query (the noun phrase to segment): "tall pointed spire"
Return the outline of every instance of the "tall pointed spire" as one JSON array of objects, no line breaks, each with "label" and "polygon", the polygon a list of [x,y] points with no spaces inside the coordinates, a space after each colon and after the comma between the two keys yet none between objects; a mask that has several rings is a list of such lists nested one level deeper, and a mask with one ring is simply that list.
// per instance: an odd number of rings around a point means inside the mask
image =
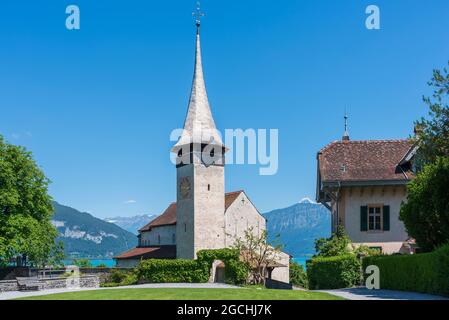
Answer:
[{"label": "tall pointed spire", "polygon": [[181,146],[193,143],[196,144],[209,144],[223,146],[223,143],[220,135],[217,129],[210,109],[203,72],[202,63],[200,37],[200,30],[201,18],[204,14],[200,11],[199,4],[196,13],[194,13],[196,26],[196,48],[194,73],[188,109],[183,132],[179,140],[172,149],[175,153]]},{"label": "tall pointed spire", "polygon": [[344,122],[344,133],[342,139],[342,141],[349,141],[350,139],[348,129],[348,116],[346,112],[345,111]]}]

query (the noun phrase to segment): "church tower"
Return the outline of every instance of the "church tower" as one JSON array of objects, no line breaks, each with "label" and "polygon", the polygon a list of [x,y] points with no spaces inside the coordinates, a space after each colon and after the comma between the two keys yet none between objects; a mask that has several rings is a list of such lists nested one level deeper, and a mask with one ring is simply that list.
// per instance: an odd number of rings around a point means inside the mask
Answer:
[{"label": "church tower", "polygon": [[196,49],[194,74],[187,115],[181,137],[172,150],[177,156],[176,166],[177,172],[177,223],[176,228],[177,258],[190,259],[195,259],[197,251],[204,249],[212,249],[225,248],[225,220],[224,159],[226,148],[215,125],[209,105],[202,68],[200,37],[200,19],[201,14],[198,9],[196,24]]}]

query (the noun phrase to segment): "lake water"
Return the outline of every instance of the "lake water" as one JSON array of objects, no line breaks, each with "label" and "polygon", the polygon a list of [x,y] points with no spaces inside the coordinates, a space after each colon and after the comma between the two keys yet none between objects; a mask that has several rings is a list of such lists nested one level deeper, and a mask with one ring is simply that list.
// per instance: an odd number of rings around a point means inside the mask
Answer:
[{"label": "lake water", "polygon": [[[114,259],[88,259],[92,265],[94,267],[95,267],[102,264],[106,265],[108,267],[115,267],[116,264]],[[310,259],[312,257],[308,256],[301,256],[291,259],[295,262],[301,265],[306,269],[306,260]],[[67,259],[69,260],[64,260],[64,265],[69,265],[73,264],[73,259]]]},{"label": "lake water", "polygon": [[[111,259],[88,259],[92,265],[93,267],[97,267],[99,265],[103,264],[107,266],[108,267],[115,267],[116,263],[115,264],[115,260]],[[72,265],[74,259],[69,259],[67,260],[63,260],[64,265]]]}]

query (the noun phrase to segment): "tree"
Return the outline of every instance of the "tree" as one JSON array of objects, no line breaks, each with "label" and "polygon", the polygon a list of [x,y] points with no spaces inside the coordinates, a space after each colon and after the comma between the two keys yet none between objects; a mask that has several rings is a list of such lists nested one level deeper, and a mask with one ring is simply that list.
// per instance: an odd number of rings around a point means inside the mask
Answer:
[{"label": "tree", "polygon": [[316,256],[327,257],[342,255],[351,252],[351,241],[344,228],[345,227],[338,225],[336,232],[332,234],[331,238],[321,238],[316,240],[315,242]]},{"label": "tree", "polygon": [[302,288],[308,288],[308,279],[307,274],[304,269],[303,266],[295,262],[290,262],[289,270],[290,274],[290,281],[293,285],[298,286]]},{"label": "tree", "polygon": [[244,231],[244,238],[238,238],[236,239],[233,247],[240,252],[241,258],[248,268],[250,275],[248,282],[254,284],[265,284],[265,277],[267,272],[267,268],[278,260],[278,257],[282,249],[282,245],[270,245],[267,241],[267,234],[266,230],[259,234],[255,234],[253,226]]},{"label": "tree", "polygon": [[73,264],[81,268],[91,268],[93,267],[91,261],[87,259],[83,258],[81,259],[75,259],[73,262]]},{"label": "tree", "polygon": [[415,122],[416,134],[415,141],[419,147],[417,152],[416,163],[418,169],[422,169],[425,164],[432,163],[439,157],[449,157],[449,108],[448,103],[449,99],[449,74],[447,68],[444,68],[443,71],[438,70],[434,70],[432,79],[427,83],[433,90],[433,97],[423,97],[424,102],[429,106],[429,119],[422,118]]},{"label": "tree", "polygon": [[372,249],[364,245],[354,245],[348,235],[344,227],[339,225],[335,233],[334,232],[330,238],[321,238],[316,240],[315,243],[316,255],[313,257],[331,257],[349,254],[368,256],[376,255],[380,253],[380,251],[376,249]]},{"label": "tree", "polygon": [[448,190],[449,182],[449,157],[440,157],[432,164],[428,164],[407,187],[408,191],[407,197],[407,201],[402,204],[400,212],[400,218],[404,223],[408,234],[415,239],[420,247],[423,251],[431,251],[444,244],[449,242],[449,194]]},{"label": "tree", "polygon": [[47,193],[49,181],[38,167],[32,157],[31,153],[26,151],[23,147],[11,145],[5,142],[2,136],[0,136],[0,264],[6,264],[13,258],[20,256],[26,258],[32,265],[40,267],[50,262],[52,255],[60,253],[60,246],[54,243],[57,233],[50,220],[53,213],[51,198]]}]

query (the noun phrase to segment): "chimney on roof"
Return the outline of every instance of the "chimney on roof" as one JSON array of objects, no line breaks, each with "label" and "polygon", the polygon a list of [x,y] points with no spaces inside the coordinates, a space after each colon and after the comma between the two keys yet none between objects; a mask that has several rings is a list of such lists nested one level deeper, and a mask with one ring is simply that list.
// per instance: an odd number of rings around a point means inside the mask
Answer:
[{"label": "chimney on roof", "polygon": [[344,121],[344,133],[342,137],[342,141],[349,141],[350,139],[348,129],[348,117],[346,113],[345,112]]}]

